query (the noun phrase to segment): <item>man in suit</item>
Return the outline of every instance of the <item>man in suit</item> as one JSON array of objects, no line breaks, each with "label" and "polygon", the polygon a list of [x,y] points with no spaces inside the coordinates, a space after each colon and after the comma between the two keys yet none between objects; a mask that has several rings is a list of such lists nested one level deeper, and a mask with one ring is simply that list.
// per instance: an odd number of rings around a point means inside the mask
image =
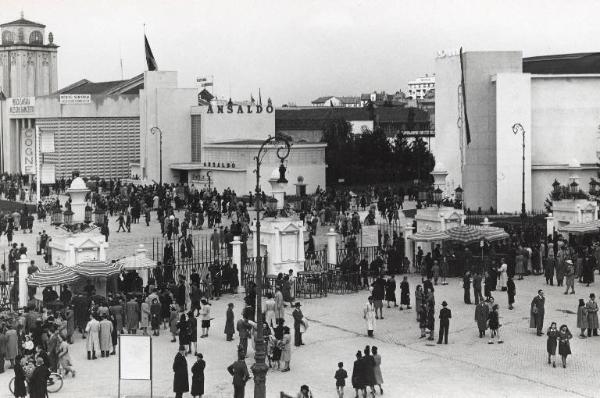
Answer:
[{"label": "man in suit", "polygon": [[447,308],[447,302],[443,300],[442,304],[442,308],[439,315],[440,323],[439,337],[437,343],[438,344],[442,344],[442,338],[444,338],[444,344],[448,344],[449,321],[451,317],[451,310]]},{"label": "man in suit", "polygon": [[243,354],[242,358],[246,358],[248,343],[248,339],[250,335],[250,331],[252,327],[249,323],[246,314],[242,313],[242,319],[237,320],[236,329],[239,335],[240,341],[238,348],[238,356]]},{"label": "man in suit", "polygon": [[302,341],[302,334],[300,329],[303,322],[303,314],[301,310],[300,311],[301,304],[298,302],[295,303],[295,308],[292,314],[294,321],[294,342],[295,346],[300,346],[305,344]]},{"label": "man in suit", "polygon": [[530,328],[537,328],[537,336],[543,336],[542,330],[543,326],[545,308],[544,310],[545,300],[543,290],[540,289],[537,296],[533,299],[531,303],[530,318]]},{"label": "man in suit", "polygon": [[245,386],[247,381],[250,380],[250,377],[247,366],[244,360],[245,354],[240,351],[238,353],[238,360],[236,361],[227,368],[228,372],[233,376],[234,398],[244,398],[245,394]]}]

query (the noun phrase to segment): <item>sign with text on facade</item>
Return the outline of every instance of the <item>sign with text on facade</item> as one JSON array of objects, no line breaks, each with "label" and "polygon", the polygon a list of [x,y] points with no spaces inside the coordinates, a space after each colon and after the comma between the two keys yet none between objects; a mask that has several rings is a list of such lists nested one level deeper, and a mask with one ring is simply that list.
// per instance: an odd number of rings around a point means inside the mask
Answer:
[{"label": "sign with text on facade", "polygon": [[69,105],[90,104],[91,102],[91,95],[89,94],[61,94],[59,100],[60,104],[63,105]]},{"label": "sign with text on facade", "polygon": [[207,106],[207,114],[257,114],[266,113],[270,114],[274,112],[274,107],[270,104],[263,107],[262,105],[235,105],[237,104],[218,105],[214,106],[211,104]]},{"label": "sign with text on facade", "polygon": [[36,134],[34,128],[26,128],[21,131],[21,174],[36,174],[36,167],[35,156],[36,158],[35,145]]},{"label": "sign with text on facade", "polygon": [[32,115],[35,111],[35,97],[10,97],[12,98],[7,98],[8,112],[9,115]]}]

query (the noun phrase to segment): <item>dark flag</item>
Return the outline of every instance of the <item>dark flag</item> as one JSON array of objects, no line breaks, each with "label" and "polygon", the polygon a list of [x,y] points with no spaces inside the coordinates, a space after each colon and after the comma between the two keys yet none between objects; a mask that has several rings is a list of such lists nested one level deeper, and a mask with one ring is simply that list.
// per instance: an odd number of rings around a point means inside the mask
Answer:
[{"label": "dark flag", "polygon": [[260,87],[259,89],[259,105],[262,106],[262,100]]},{"label": "dark flag", "polygon": [[154,57],[147,38],[145,34],[144,36],[145,44],[145,53],[148,69],[150,71],[154,71],[158,70],[157,62],[156,61]]},{"label": "dark flag", "polygon": [[465,79],[465,75],[462,46],[460,49],[460,55],[461,77],[462,95],[463,107],[464,119],[464,123],[467,145],[471,143],[471,138],[469,124],[467,114],[467,105],[466,94]]}]

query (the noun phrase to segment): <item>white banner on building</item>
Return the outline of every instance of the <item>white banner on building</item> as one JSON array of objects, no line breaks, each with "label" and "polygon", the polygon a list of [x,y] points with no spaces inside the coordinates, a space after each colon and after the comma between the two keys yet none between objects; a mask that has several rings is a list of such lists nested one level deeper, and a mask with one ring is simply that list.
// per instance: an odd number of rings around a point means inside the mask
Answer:
[{"label": "white banner on building", "polygon": [[55,182],[55,164],[52,164],[45,163],[41,164],[41,183],[44,184],[54,184]]},{"label": "white banner on building", "polygon": [[21,131],[21,173],[24,174],[30,174],[28,175],[36,174],[36,165],[35,138],[36,134],[34,128],[26,128]]},{"label": "white banner on building", "polygon": [[41,130],[40,133],[40,149],[41,153],[51,153],[55,152],[55,148],[54,141],[55,136],[53,131],[45,131]]},{"label": "white banner on building", "polygon": [[91,103],[91,95],[89,94],[61,94],[59,98],[59,101],[61,105],[72,105],[87,104]]},{"label": "white banner on building", "polygon": [[32,115],[35,111],[35,97],[10,97],[12,98],[7,98],[8,112],[9,115]]}]

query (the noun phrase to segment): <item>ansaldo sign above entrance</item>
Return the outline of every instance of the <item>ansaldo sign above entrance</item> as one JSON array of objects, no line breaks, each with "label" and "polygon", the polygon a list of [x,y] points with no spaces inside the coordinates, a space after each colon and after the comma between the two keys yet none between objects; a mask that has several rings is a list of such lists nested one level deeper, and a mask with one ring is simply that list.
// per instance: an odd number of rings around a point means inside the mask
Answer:
[{"label": "ansaldo sign above entrance", "polygon": [[231,104],[227,105],[216,105],[214,108],[212,105],[208,105],[207,110],[207,114],[247,114],[260,114],[264,112],[267,113],[273,113],[274,109],[272,105],[270,104],[265,107],[261,105],[238,105]]}]

